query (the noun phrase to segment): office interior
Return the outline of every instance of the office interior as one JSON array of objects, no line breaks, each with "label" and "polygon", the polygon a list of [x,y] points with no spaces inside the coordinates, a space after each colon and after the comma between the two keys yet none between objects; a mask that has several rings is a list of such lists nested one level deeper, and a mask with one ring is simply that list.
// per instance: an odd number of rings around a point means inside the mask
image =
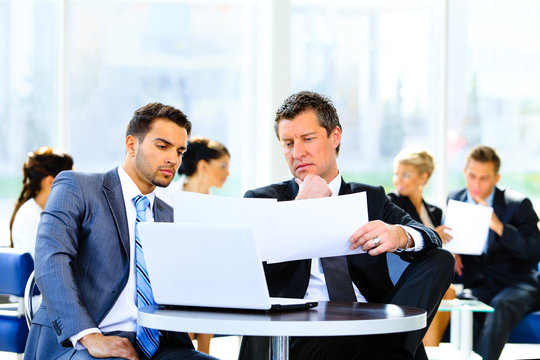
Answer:
[{"label": "office interior", "polygon": [[125,127],[135,109],[155,100],[184,110],[193,124],[192,134],[216,139],[226,145],[231,153],[230,176],[223,189],[215,190],[216,195],[241,197],[246,190],[291,178],[273,129],[274,111],[287,96],[299,90],[312,90],[330,97],[337,109],[344,129],[338,163],[344,179],[383,186],[392,192],[393,158],[405,145],[422,144],[432,151],[437,167],[424,193],[427,201],[444,208],[448,191],[463,187],[464,156],[473,145],[486,144],[498,150],[502,160],[500,185],[525,193],[540,212],[540,73],[537,69],[540,58],[540,2],[531,0],[110,0],[0,0],[0,219],[0,246],[9,244],[8,222],[21,187],[21,167],[28,153],[44,145],[62,149],[73,155],[76,170],[94,172],[106,171],[123,162]]}]

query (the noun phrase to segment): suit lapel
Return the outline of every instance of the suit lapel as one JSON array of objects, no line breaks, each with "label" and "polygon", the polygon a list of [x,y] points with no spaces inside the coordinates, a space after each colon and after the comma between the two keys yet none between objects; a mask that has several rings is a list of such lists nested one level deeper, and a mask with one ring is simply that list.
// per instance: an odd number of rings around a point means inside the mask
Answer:
[{"label": "suit lapel", "polygon": [[293,178],[289,183],[287,190],[287,194],[285,194],[285,198],[283,199],[278,199],[278,201],[286,201],[295,199],[295,198],[297,195],[299,190],[299,186],[298,185],[295,181],[295,178]]},{"label": "suit lapel", "polygon": [[118,233],[121,242],[128,258],[129,258],[130,249],[129,242],[129,232],[123,194],[120,181],[116,168],[105,174],[103,186],[104,186],[104,194],[111,211]]},{"label": "suit lapel", "polygon": [[159,198],[155,197],[154,202],[153,214],[155,223],[156,222],[173,222],[173,216],[164,205],[162,201]]},{"label": "suit lapel", "polygon": [[349,184],[345,182],[343,178],[341,178],[341,184],[340,189],[338,195],[346,195],[351,193],[350,185]]}]

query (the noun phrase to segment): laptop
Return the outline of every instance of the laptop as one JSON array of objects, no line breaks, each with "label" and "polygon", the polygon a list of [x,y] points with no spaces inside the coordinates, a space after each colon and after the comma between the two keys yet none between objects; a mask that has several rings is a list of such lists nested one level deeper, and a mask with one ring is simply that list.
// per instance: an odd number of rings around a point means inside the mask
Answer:
[{"label": "laptop", "polygon": [[154,297],[157,304],[162,305],[278,311],[307,309],[317,306],[317,302],[288,298],[270,298],[263,269],[253,231],[250,227],[221,224],[169,223],[157,223],[147,222],[138,224],[139,231]]}]

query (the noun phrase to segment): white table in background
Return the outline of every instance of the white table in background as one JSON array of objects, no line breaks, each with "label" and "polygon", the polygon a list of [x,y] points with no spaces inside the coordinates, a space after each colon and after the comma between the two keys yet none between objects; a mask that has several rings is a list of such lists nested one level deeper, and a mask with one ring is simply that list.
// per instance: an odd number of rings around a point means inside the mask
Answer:
[{"label": "white table in background", "polygon": [[440,305],[438,311],[451,311],[450,344],[453,350],[459,351],[448,358],[455,359],[477,359],[481,360],[481,357],[472,350],[473,346],[473,312],[494,312],[493,308],[477,300],[469,300],[454,299],[450,300],[443,300]]}]

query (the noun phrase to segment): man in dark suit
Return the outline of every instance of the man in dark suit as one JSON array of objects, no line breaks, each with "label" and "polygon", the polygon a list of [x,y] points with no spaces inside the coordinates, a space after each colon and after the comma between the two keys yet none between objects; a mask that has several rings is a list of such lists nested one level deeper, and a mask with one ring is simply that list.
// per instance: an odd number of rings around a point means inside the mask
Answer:
[{"label": "man in dark suit", "polygon": [[[126,156],[122,166],[103,174],[86,174],[74,172],[62,172],[56,177],[38,229],[35,262],[36,282],[43,295],[43,301],[33,320],[25,352],[25,359],[93,359],[97,358],[154,359],[214,359],[195,351],[187,334],[166,332],[161,333],[137,326],[137,307],[141,305],[140,294],[151,298],[151,289],[140,290],[141,256],[136,223],[140,221],[173,221],[173,210],[153,194],[155,186],[165,187],[170,183],[180,163],[192,125],[180,110],[154,102],[137,110],[129,123],[125,139]],[[138,208],[139,199],[144,206]]]},{"label": "man in dark suit", "polygon": [[[365,191],[367,195],[369,222],[359,228],[350,238],[352,249],[360,247],[367,253],[340,257],[303,260],[264,265],[270,296],[339,301],[364,301],[414,306],[426,309],[428,318],[428,325],[453,277],[453,259],[451,254],[439,248],[441,243],[437,234],[416,221],[388,200],[383,188],[356,183],[346,183],[341,177],[337,165],[342,129],[335,108],[329,99],[313,92],[300,92],[289,97],[277,111],[275,122],[275,132],[283,148],[284,156],[295,179],[246,192],[245,197],[274,198],[285,201],[341,195]],[[427,358],[421,342],[425,330],[411,332],[363,337],[357,336],[339,337],[291,338],[291,359],[351,359],[360,357],[368,359],[402,359]],[[412,262],[394,287],[389,276],[385,252],[398,252]],[[263,358],[266,344],[264,338],[252,338],[243,340],[240,359]],[[324,209],[321,209],[321,218],[314,221],[324,221]]]},{"label": "man in dark suit", "polygon": [[467,188],[450,193],[449,199],[490,206],[494,209],[490,224],[490,229],[484,254],[478,256],[464,255],[456,255],[456,271],[463,276],[464,291],[459,297],[469,299],[477,299],[493,307],[495,311],[484,316],[475,314],[475,331],[474,350],[486,360],[498,359],[510,334],[513,327],[517,325],[526,314],[540,307],[540,284],[537,270],[537,265],[540,260],[540,233],[537,226],[538,217],[533,208],[531,201],[523,195],[507,189],[501,189],[496,186],[500,178],[500,158],[495,150],[486,146],[475,146],[468,154],[464,172]]}]

